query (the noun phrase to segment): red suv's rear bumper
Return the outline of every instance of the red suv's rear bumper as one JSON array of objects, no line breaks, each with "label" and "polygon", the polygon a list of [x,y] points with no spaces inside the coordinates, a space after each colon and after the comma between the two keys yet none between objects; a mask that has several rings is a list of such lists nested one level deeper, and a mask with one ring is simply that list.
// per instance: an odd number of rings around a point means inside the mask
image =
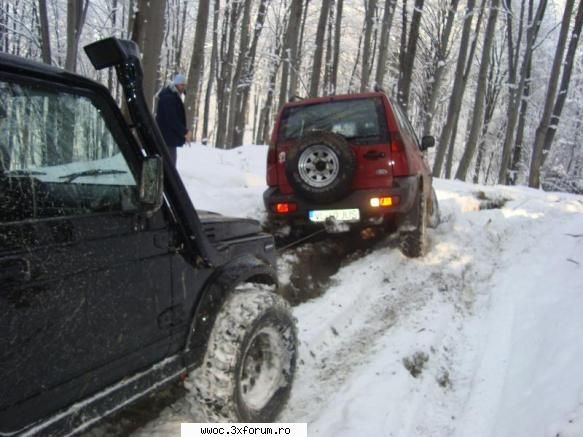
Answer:
[{"label": "red suv's rear bumper", "polygon": [[[363,226],[377,225],[390,221],[400,221],[412,208],[418,193],[419,181],[415,175],[411,177],[400,177],[394,178],[394,186],[390,188],[383,188],[360,190],[354,190],[346,197],[333,203],[317,204],[309,202],[294,194],[288,195],[281,194],[279,187],[270,187],[264,193],[264,203],[270,220],[283,222],[300,226],[310,225],[321,226],[324,224],[311,222],[309,216],[309,210],[333,210],[358,208],[360,212],[360,221],[350,225]],[[394,199],[393,205],[386,207],[372,207],[369,200],[374,197],[390,197]],[[275,206],[279,203],[294,203],[297,209],[293,212],[281,213],[275,212]]]}]

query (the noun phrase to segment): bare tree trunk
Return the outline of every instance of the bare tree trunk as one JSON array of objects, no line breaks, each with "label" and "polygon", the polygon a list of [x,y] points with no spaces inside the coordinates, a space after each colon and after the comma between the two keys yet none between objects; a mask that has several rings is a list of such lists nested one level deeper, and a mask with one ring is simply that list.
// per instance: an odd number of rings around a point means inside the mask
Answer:
[{"label": "bare tree trunk", "polygon": [[255,60],[260,36],[264,27],[268,5],[271,0],[261,0],[255,22],[253,39],[249,48],[245,54],[243,72],[238,88],[237,93],[239,100],[236,105],[237,111],[236,113],[234,135],[233,142],[235,146],[241,145],[243,143],[247,112],[249,104],[249,97],[254,75],[255,67]]},{"label": "bare tree trunk", "polygon": [[366,8],[365,17],[365,27],[363,47],[362,65],[360,87],[360,92],[364,92],[369,87],[369,83],[371,63],[371,37],[374,24],[374,18],[376,7],[376,0],[365,1]]},{"label": "bare tree trunk", "polygon": [[299,43],[297,47],[297,54],[293,65],[290,72],[290,95],[294,96],[299,94],[298,89],[299,89],[298,82],[302,85],[304,95],[308,93],[308,87],[301,80],[299,74],[301,66],[302,60],[304,36],[305,36],[305,29],[307,18],[309,6],[311,0],[305,0],[305,5],[303,11],[303,16],[301,22],[299,36]]},{"label": "bare tree trunk", "polygon": [[[114,81],[114,72],[111,67],[108,71],[108,88],[111,94],[114,95],[114,90],[117,85]],[[117,0],[113,0],[112,3],[110,13],[112,26],[115,30],[117,18]]]},{"label": "bare tree trunk", "polygon": [[163,51],[166,57],[166,61],[164,70],[160,69],[160,76],[166,78],[170,77],[177,71],[175,62],[177,49],[178,45],[180,4],[178,0],[167,0],[166,15],[166,27],[163,45]]},{"label": "bare tree trunk", "polygon": [[402,4],[401,17],[401,32],[399,52],[398,56],[399,70],[399,74],[397,86],[397,96],[399,103],[402,100],[401,95],[402,84],[404,80],[405,68],[407,61],[407,41],[408,19],[407,17],[408,13],[407,4],[407,0],[403,0]]},{"label": "bare tree trunk", "polygon": [[340,44],[341,42],[342,28],[343,0],[337,0],[336,11],[334,37],[332,64],[330,82],[331,93],[336,94],[338,76],[339,60],[340,52],[341,48]]},{"label": "bare tree trunk", "polygon": [[52,62],[51,48],[50,41],[50,35],[47,8],[46,0],[39,0],[39,6],[40,22],[41,32],[42,52],[42,56],[43,62],[50,65]]},{"label": "bare tree trunk", "polygon": [[518,176],[519,167],[522,156],[522,152],[524,145],[524,133],[526,124],[528,104],[530,96],[531,86],[532,58],[531,56],[526,66],[524,87],[520,106],[520,110],[514,146],[512,154],[512,161],[510,167],[510,171],[507,177],[507,182],[512,185],[516,183]]},{"label": "bare tree trunk", "polygon": [[134,32],[134,27],[135,19],[137,15],[138,11],[136,9],[135,0],[129,0],[128,11],[127,33],[129,39],[130,38],[131,39]]},{"label": "bare tree trunk", "polygon": [[487,23],[478,78],[478,87],[476,93],[474,111],[472,117],[472,122],[469,137],[455,177],[456,179],[465,180],[467,175],[468,170],[475,153],[480,132],[483,123],[484,109],[484,101],[488,71],[491,56],[491,52],[495,34],[495,29],[499,4],[499,0],[492,0],[489,17]]},{"label": "bare tree trunk", "polygon": [[[478,38],[480,34],[480,30],[482,27],[482,21],[486,7],[486,0],[483,0],[479,8],[478,16],[470,49],[464,74],[462,80],[462,94],[464,94],[466,85],[467,85],[471,70],[473,66],[476,51],[478,43]],[[454,151],[456,143],[458,124],[460,113],[458,110],[454,115],[454,122],[451,134],[451,138],[447,154],[446,169],[446,178],[451,179],[452,174]]]},{"label": "bare tree trunk", "polygon": [[445,179],[452,179],[453,169],[453,160],[458,129],[459,119],[459,114],[454,117],[452,128],[451,135],[447,149],[447,154],[445,166]]},{"label": "bare tree trunk", "polygon": [[319,92],[320,77],[321,73],[323,51],[324,39],[327,21],[329,17],[329,11],[331,3],[331,0],[322,0],[321,11],[316,36],[314,57],[313,61],[310,86],[310,96],[317,96]]},{"label": "bare tree trunk", "polygon": [[288,82],[291,76],[296,77],[295,67],[297,62],[298,42],[298,29],[302,15],[302,0],[292,0],[290,7],[289,18],[284,39],[281,80],[280,86],[279,105],[280,107],[287,102],[290,96],[295,94],[295,82],[291,88]]},{"label": "bare tree trunk", "polygon": [[0,51],[8,54],[8,6],[2,2],[2,6],[0,9]]},{"label": "bare tree trunk", "polygon": [[327,24],[327,29],[328,37],[326,40],[325,67],[324,70],[324,81],[323,83],[324,95],[328,95],[332,94],[331,83],[332,58],[333,54],[332,52],[333,48],[333,24],[334,22],[335,0],[332,0],[332,4],[330,10],[330,15]]},{"label": "bare tree trunk", "polygon": [[380,41],[378,51],[378,57],[377,68],[375,78],[376,85],[382,86],[386,72],[386,66],[389,48],[388,46],[391,27],[397,0],[385,0],[384,10],[382,23]]},{"label": "bare tree trunk", "polygon": [[228,148],[229,146],[226,141],[230,97],[233,90],[229,89],[232,82],[232,68],[234,61],[234,55],[237,30],[241,8],[241,3],[234,1],[225,9],[225,18],[223,26],[219,65],[220,69],[217,81],[217,101],[218,111],[217,122],[216,147],[221,148]]},{"label": "bare tree trunk", "polygon": [[355,77],[358,66],[359,65],[362,46],[364,31],[364,26],[366,26],[366,22],[365,24],[364,22],[362,31],[359,38],[357,51],[355,60],[351,75],[349,80],[348,91],[348,92],[352,92],[353,90],[354,77]]},{"label": "bare tree trunk", "polygon": [[571,37],[565,58],[564,67],[561,79],[561,83],[550,121],[550,124],[545,135],[543,146],[542,164],[544,164],[549,152],[557,129],[560,122],[560,119],[564,104],[566,100],[570,83],[573,66],[578,43],[580,38],[583,25],[583,1],[580,0],[575,21],[574,27],[571,33]]},{"label": "bare tree trunk", "polygon": [[205,103],[203,116],[202,141],[203,144],[208,144],[209,138],[209,128],[210,104],[213,82],[214,82],[217,68],[218,56],[218,25],[220,10],[220,0],[215,0],[213,10],[213,29],[212,44],[209,75],[205,95]]},{"label": "bare tree trunk", "polygon": [[473,182],[478,184],[483,158],[486,154],[488,145],[487,138],[490,123],[493,117],[497,104],[504,78],[504,74],[501,69],[502,55],[502,50],[492,59],[489,70],[487,90],[485,98],[486,103],[483,126],[478,149],[478,154],[476,160]]},{"label": "bare tree trunk", "polygon": [[[20,5],[18,0],[12,5],[13,15],[13,34],[18,36],[18,22],[20,21],[19,12],[19,7]],[[20,56],[20,38],[16,38],[16,41],[12,43],[11,52],[13,55]],[[8,4],[9,9],[10,4]]]},{"label": "bare tree trunk", "polygon": [[70,71],[75,72],[77,64],[77,56],[79,43],[82,30],[85,22],[89,1],[87,0],[68,0],[67,5],[67,52],[65,64],[65,68]]},{"label": "bare tree trunk", "polygon": [[[184,0],[182,6],[182,15],[178,29],[179,33],[178,38],[178,49],[177,47],[174,63],[174,69],[177,71],[181,70],[182,55],[183,51],[185,30],[186,26],[186,21],[188,5],[187,0]],[[208,19],[208,5],[207,7],[207,21]],[[197,28],[199,22],[197,16]],[[199,2],[199,9],[201,4],[203,2]]]},{"label": "bare tree trunk", "polygon": [[254,141],[257,138],[259,121],[259,104],[260,98],[258,93],[257,92],[254,96],[253,109],[254,109],[253,114],[253,137]]},{"label": "bare tree trunk", "polygon": [[229,109],[227,122],[226,143],[231,147],[238,145],[234,143],[235,131],[235,120],[238,109],[237,105],[240,104],[239,93],[240,95],[240,86],[244,68],[245,58],[248,53],[249,47],[249,34],[250,18],[251,0],[244,0],[243,5],[243,18],[240,26],[239,51],[232,81],[230,85],[231,91],[229,103]]},{"label": "bare tree trunk", "polygon": [[167,0],[168,2],[166,10],[166,29],[164,33],[162,47],[165,49],[160,51],[165,53],[165,63],[161,59],[158,75],[159,77],[166,78],[173,75],[176,71],[174,67],[175,51],[177,43],[176,37],[177,33],[177,21],[176,17],[177,7],[176,9],[177,0]]},{"label": "bare tree trunk", "polygon": [[279,68],[279,62],[282,45],[279,41],[276,44],[272,57],[273,61],[270,70],[268,84],[267,96],[261,111],[257,137],[255,141],[256,144],[267,144],[269,141],[269,135],[270,119],[274,102],[275,89],[276,83],[277,72]]},{"label": "bare tree trunk", "polygon": [[[53,54],[53,57],[56,58],[54,63],[59,66],[63,66],[62,58],[61,54],[63,50],[62,51],[61,39],[62,41],[60,26],[54,26],[55,40],[56,49]],[[61,22],[61,15],[59,9],[55,3],[52,1],[50,5],[52,10],[55,22]]]},{"label": "bare tree trunk", "polygon": [[196,112],[196,102],[199,97],[199,93],[202,80],[202,74],[204,70],[204,47],[206,39],[209,13],[209,0],[199,0],[198,7],[194,45],[187,80],[189,89],[185,99],[185,107],[187,126],[191,132]]},{"label": "bare tree trunk", "polygon": [[[406,44],[406,50],[400,58],[401,60],[401,73],[399,77],[398,94],[398,101],[406,110],[408,109],[410,90],[412,81],[413,70],[419,36],[421,18],[424,5],[424,0],[415,0],[415,3],[411,22]],[[404,13],[404,21],[406,18],[406,13]],[[400,47],[403,49],[404,45]]]},{"label": "bare tree trunk", "polygon": [[138,44],[142,54],[142,65],[144,77],[143,82],[145,99],[152,109],[160,63],[160,57],[165,25],[165,18],[166,0],[161,0],[154,2],[147,0],[138,0],[138,10],[133,21],[132,36],[132,40]]},{"label": "bare tree trunk", "polygon": [[473,18],[475,4],[475,0],[468,0],[465,11],[463,27],[454,80],[453,88],[449,102],[446,121],[439,138],[433,169],[433,175],[438,178],[441,174],[444,160],[452,134],[455,122],[455,116],[460,110],[465,88],[464,71],[466,63]]},{"label": "bare tree trunk", "polygon": [[[378,26],[380,22],[379,17],[379,13],[378,6],[376,6],[374,15],[375,17],[375,24],[373,28],[372,41],[372,46],[370,50],[370,59],[368,63],[369,64],[368,73],[369,80],[369,85],[373,74],[373,69],[376,61],[378,41],[378,35],[379,31]],[[371,85],[374,85],[374,81],[373,83]]]},{"label": "bare tree trunk", "polygon": [[513,145],[515,138],[516,126],[519,114],[519,109],[524,90],[528,67],[531,58],[533,54],[533,49],[546,8],[547,0],[540,0],[533,22],[529,23],[529,27],[527,31],[527,40],[521,68],[519,84],[514,91],[511,87],[507,119],[508,118],[498,179],[499,184],[506,184],[508,176],[508,168]]},{"label": "bare tree trunk", "polygon": [[423,128],[423,135],[430,135],[431,131],[439,93],[445,70],[445,62],[447,58],[447,54],[449,49],[449,42],[458,5],[459,0],[452,0],[449,6],[446,20],[443,32],[438,42],[438,47],[436,48],[434,60],[434,73],[429,85],[430,87],[429,95],[425,113],[425,118]]},{"label": "bare tree trunk", "polygon": [[490,177],[492,166],[492,164],[494,160],[494,151],[492,151],[489,157],[487,171],[486,169],[484,180],[486,184],[488,184]]},{"label": "bare tree trunk", "polygon": [[[510,171],[507,177],[507,182],[512,185],[516,184],[524,140],[524,131],[526,123],[526,117],[528,106],[528,101],[530,94],[530,86],[532,67],[532,56],[530,56],[525,70],[525,79],[523,92],[520,107],[520,111],[516,135],[512,153],[512,161],[510,165]],[[508,48],[509,70],[509,84],[511,84],[509,91],[509,99],[511,103],[515,97],[516,91],[512,85],[516,84],[517,78],[517,69],[524,24],[524,20],[525,0],[521,1],[521,12],[516,49],[513,48],[512,40],[513,36],[512,27],[512,12],[509,4],[506,9],[507,11],[507,30],[509,43]],[[528,11],[528,23],[533,23],[534,7],[533,0],[529,0]]]},{"label": "bare tree trunk", "polygon": [[563,59],[574,4],[574,0],[566,0],[564,13],[560,32],[548,86],[544,109],[542,117],[536,132],[530,168],[529,181],[530,188],[538,188],[540,184],[540,171],[543,161],[543,147],[546,133],[549,128],[557,91],[559,84],[559,76]]}]

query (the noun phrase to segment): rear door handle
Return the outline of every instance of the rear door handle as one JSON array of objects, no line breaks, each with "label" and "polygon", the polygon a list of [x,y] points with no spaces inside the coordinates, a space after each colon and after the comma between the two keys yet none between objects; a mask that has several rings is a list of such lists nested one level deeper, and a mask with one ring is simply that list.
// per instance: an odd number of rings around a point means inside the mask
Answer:
[{"label": "rear door handle", "polygon": [[8,257],[0,259],[0,283],[19,282],[27,282],[31,280],[31,275],[30,262],[26,259],[18,257]]},{"label": "rear door handle", "polygon": [[383,158],[385,157],[385,153],[383,152],[378,151],[374,150],[370,150],[363,155],[365,159],[371,159],[371,160]]}]

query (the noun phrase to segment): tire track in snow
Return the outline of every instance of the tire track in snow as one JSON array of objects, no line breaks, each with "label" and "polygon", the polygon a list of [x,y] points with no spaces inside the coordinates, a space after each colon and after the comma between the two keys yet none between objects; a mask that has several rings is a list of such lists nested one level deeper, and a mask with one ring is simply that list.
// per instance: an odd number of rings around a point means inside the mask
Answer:
[{"label": "tire track in snow", "polygon": [[[300,326],[309,326],[310,332],[301,332],[303,365],[298,369],[298,376],[288,409],[282,420],[311,421],[317,418],[323,408],[335,394],[359,369],[373,359],[379,348],[378,343],[390,334],[392,327],[410,325],[409,329],[426,329],[424,321],[415,319],[431,302],[446,302],[452,309],[452,313],[465,317],[472,308],[476,293],[474,283],[487,281],[494,271],[494,258],[486,256],[488,268],[477,269],[472,256],[483,261],[479,253],[467,253],[468,244],[474,237],[473,233],[453,232],[455,224],[450,222],[434,235],[432,251],[422,260],[404,259],[397,249],[381,249],[345,267],[331,279],[335,282],[318,301],[301,305],[296,312]],[[455,350],[456,334],[462,321],[454,323],[439,323],[434,334],[434,370],[439,371],[453,360],[448,356]],[[350,296],[336,296],[347,293],[341,288],[343,283],[367,268],[373,280],[365,281],[364,289],[349,291]],[[500,237],[486,230],[482,236],[485,241],[481,248],[490,246],[487,254],[494,254],[499,247]],[[413,398],[407,419],[403,425],[404,435],[408,435],[419,413],[414,406],[422,403]],[[420,399],[429,388],[419,388],[416,397]],[[431,378],[420,385],[435,386]],[[394,350],[395,359],[402,358],[400,350]],[[453,243],[448,236],[455,235],[453,241],[455,248],[447,247]],[[440,353],[445,346],[449,353]],[[479,220],[476,227],[485,225]]]}]

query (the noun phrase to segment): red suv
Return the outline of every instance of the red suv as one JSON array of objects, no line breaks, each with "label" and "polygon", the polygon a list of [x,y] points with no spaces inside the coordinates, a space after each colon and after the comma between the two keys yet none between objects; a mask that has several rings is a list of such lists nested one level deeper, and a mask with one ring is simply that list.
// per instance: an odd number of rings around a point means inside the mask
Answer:
[{"label": "red suv", "polygon": [[437,223],[438,209],[430,170],[422,152],[434,145],[434,137],[426,136],[419,142],[403,110],[382,92],[369,93],[323,97],[291,102],[284,106],[275,123],[267,159],[267,189],[263,196],[270,221],[289,224],[293,227],[322,226],[333,231],[380,226],[400,229],[401,247],[405,255],[415,257],[423,255],[426,247],[426,226]]}]

